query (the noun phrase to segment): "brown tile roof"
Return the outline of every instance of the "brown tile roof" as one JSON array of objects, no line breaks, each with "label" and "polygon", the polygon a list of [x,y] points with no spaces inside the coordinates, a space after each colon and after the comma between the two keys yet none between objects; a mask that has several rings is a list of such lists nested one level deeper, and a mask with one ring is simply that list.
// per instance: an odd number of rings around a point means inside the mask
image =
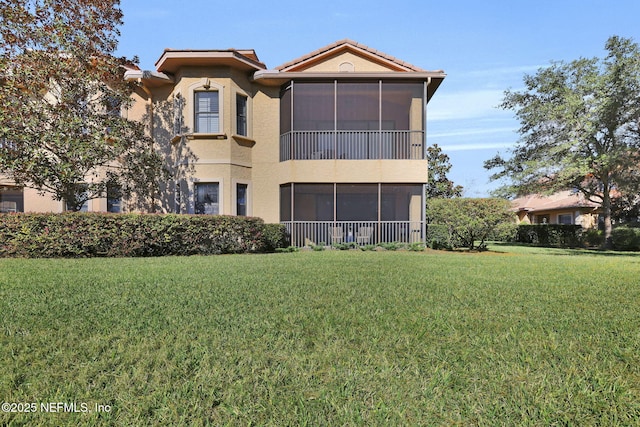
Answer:
[{"label": "brown tile roof", "polygon": [[313,59],[343,48],[350,48],[364,52],[382,59],[387,62],[392,64],[399,68],[409,71],[424,72],[426,70],[403,61],[397,58],[371,48],[355,41],[348,39],[342,39],[303,56],[276,67],[276,70],[282,71],[294,68],[299,65]]},{"label": "brown tile roof", "polygon": [[600,207],[600,205],[585,199],[581,193],[575,193],[571,191],[562,191],[548,196],[534,195],[529,195],[512,200],[512,206],[513,210],[520,211],[524,210],[530,212],[565,209],[578,208],[591,208],[595,209]]}]

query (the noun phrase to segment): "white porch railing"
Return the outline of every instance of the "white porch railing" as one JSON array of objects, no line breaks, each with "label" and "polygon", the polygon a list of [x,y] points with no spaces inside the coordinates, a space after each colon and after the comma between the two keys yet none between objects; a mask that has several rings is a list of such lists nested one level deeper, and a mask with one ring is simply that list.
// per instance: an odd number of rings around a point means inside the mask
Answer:
[{"label": "white porch railing", "polygon": [[333,130],[335,131],[294,131],[283,134],[280,138],[280,161],[295,160],[343,159],[424,159],[424,131],[403,130],[351,131]]},{"label": "white porch railing", "polygon": [[311,245],[329,245],[352,242],[360,246],[394,242],[409,243],[425,242],[425,226],[423,221],[282,221],[290,235],[292,245],[300,247]]}]

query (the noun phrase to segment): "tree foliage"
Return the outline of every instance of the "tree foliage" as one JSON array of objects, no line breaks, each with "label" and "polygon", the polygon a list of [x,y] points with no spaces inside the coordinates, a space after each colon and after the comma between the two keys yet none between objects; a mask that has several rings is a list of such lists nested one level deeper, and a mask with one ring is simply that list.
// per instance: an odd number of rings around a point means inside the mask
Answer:
[{"label": "tree foliage", "polygon": [[508,200],[496,198],[457,198],[447,199],[441,198],[431,200],[428,205],[427,216],[431,224],[445,225],[448,229],[452,241],[460,241],[461,245],[473,250],[476,246],[476,242],[480,241],[477,247],[480,251],[486,248],[486,240],[492,237],[504,227],[515,227],[515,214],[509,210],[511,206]]},{"label": "tree foliage", "polygon": [[132,88],[123,80],[124,66],[130,61],[114,57],[122,16],[118,0],[32,0],[24,1],[0,0],[0,170],[18,185],[35,188],[42,193],[49,193],[57,200],[64,200],[70,210],[78,210],[86,200],[104,196],[108,186],[119,188],[125,197],[137,194],[143,199],[153,195],[157,181],[164,175],[160,159],[153,148],[152,142],[145,134],[143,124],[125,119],[120,112],[129,108]]},{"label": "tree foliage", "polygon": [[560,190],[576,189],[583,193],[587,199],[601,204],[605,221],[605,240],[610,246],[611,226],[611,196],[617,194],[632,194],[637,192],[640,180],[640,49],[632,40],[614,36],[608,40],[605,47],[608,53],[605,58],[579,59],[568,63],[556,62],[532,75],[524,75],[525,90],[519,91],[506,91],[501,108],[514,110],[521,124],[520,131],[521,139],[508,160],[498,155],[484,164],[487,169],[498,169],[491,179],[507,178],[509,182],[498,191],[502,195],[521,195],[535,193],[549,193]]},{"label": "tree foliage", "polygon": [[459,197],[462,195],[463,187],[459,185],[455,185],[447,176],[451,168],[450,160],[448,155],[442,152],[442,149],[436,144],[427,148],[428,172],[428,182],[426,188],[426,193],[427,199],[436,198],[446,198]]}]

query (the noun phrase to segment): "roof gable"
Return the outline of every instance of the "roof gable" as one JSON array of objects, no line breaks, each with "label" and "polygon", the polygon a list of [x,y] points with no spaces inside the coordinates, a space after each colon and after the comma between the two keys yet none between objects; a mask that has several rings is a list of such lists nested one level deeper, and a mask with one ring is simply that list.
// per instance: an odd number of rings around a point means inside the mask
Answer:
[{"label": "roof gable", "polygon": [[354,65],[357,71],[382,71],[405,72],[424,72],[425,70],[400,60],[390,55],[385,54],[369,47],[351,40],[345,39],[331,44],[275,68],[281,72],[324,71],[340,71],[340,64],[349,63]]}]

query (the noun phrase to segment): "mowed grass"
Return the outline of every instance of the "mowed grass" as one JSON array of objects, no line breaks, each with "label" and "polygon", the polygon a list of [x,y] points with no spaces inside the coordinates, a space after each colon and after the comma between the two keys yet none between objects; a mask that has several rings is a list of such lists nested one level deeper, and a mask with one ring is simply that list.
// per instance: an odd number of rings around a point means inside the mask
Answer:
[{"label": "mowed grass", "polygon": [[[20,403],[66,402],[90,409],[86,412],[0,413],[0,425],[185,425],[338,426],[347,425],[608,425],[640,425],[640,256],[588,253],[580,257],[552,251],[531,254],[519,248],[520,253],[373,252],[335,251],[285,254],[133,259],[40,260],[0,259],[0,401]],[[95,412],[95,404],[109,409]]]}]

